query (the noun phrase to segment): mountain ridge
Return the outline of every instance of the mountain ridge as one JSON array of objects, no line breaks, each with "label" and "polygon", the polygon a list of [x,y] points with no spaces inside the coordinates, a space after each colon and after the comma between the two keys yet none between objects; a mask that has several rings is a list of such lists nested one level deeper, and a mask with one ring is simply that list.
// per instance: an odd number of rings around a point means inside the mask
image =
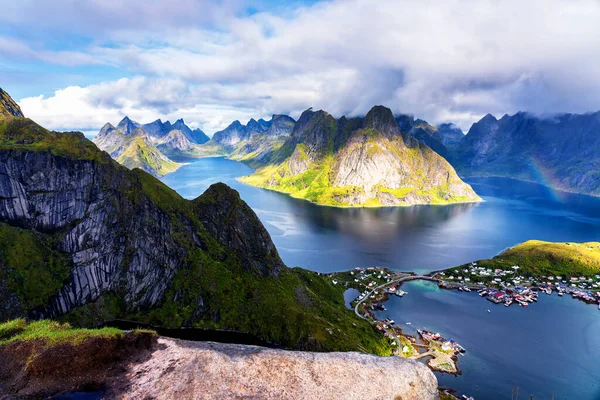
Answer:
[{"label": "mountain ridge", "polygon": [[259,164],[256,173],[239,180],[260,187],[281,191],[322,205],[355,206],[410,205],[414,204],[481,201],[468,185],[462,182],[449,163],[411,135],[402,131],[390,109],[375,105],[364,118],[342,118],[338,120],[323,110],[314,111],[310,109],[304,111],[296,123],[293,132],[279,148],[266,161]]},{"label": "mountain ridge", "polygon": [[581,114],[560,114],[549,118],[541,117],[525,112],[519,112],[513,115],[505,115],[499,119],[489,114],[474,124],[449,159],[461,174],[468,176],[498,176],[536,182],[562,190],[600,196],[600,173],[597,168],[600,158],[600,112]]}]

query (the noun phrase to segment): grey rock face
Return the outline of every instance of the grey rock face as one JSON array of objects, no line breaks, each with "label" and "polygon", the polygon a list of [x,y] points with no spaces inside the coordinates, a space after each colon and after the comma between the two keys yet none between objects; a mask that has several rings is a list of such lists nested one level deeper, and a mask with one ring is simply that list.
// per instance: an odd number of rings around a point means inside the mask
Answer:
[{"label": "grey rock face", "polygon": [[17,117],[24,117],[24,116],[19,106],[5,91],[0,88],[0,117],[4,116]]},{"label": "grey rock face", "polygon": [[141,128],[140,124],[131,120],[129,117],[125,116],[119,123],[116,128],[125,135],[129,135],[134,132],[135,129]]},{"label": "grey rock face", "polygon": [[236,120],[232,123],[225,129],[221,131],[216,132],[213,136],[213,140],[218,143],[225,146],[234,146],[241,141],[248,139],[249,135],[247,133],[246,127]]},{"label": "grey rock face", "polygon": [[100,166],[91,161],[73,161],[46,153],[0,152],[0,221],[44,232],[65,232],[59,244],[60,250],[72,254],[74,265],[69,283],[63,287],[48,308],[49,316],[64,314],[73,308],[94,301],[103,292],[120,289],[124,291],[126,301],[134,308],[156,304],[161,297],[174,270],[181,264],[180,249],[170,237],[173,230],[168,217],[145,197],[137,205],[115,193],[139,190],[134,182],[121,174],[117,165]]},{"label": "grey rock face", "polygon": [[146,397],[159,397],[163,399],[237,399],[244,398],[267,399],[348,399],[433,400],[438,398],[437,380],[434,375],[424,364],[398,357],[379,357],[356,353],[318,353],[277,350],[251,346],[205,342],[189,342],[164,338],[159,338],[159,349],[143,362],[132,366],[120,381],[113,383],[112,392],[117,398],[134,399]]},{"label": "grey rock face", "polygon": [[285,137],[290,136],[293,131],[295,124],[295,120],[287,115],[273,115],[271,120],[269,124],[270,125],[266,133],[270,137]]}]

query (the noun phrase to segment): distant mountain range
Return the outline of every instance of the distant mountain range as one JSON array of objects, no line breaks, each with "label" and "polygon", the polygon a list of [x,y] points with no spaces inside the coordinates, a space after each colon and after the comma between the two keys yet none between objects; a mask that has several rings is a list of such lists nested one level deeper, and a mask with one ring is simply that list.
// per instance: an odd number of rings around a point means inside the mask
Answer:
[{"label": "distant mountain range", "polygon": [[[449,123],[434,125],[409,115],[394,116],[395,126],[408,148],[412,137],[451,163],[450,176],[456,171],[462,177],[492,176],[504,177],[539,183],[563,190],[600,196],[600,112],[587,114],[565,114],[543,119],[523,111],[511,116],[506,115],[499,119],[489,114],[473,125],[466,135],[456,125]],[[291,181],[291,188],[280,182],[284,175],[267,176],[265,166],[278,167],[294,154],[295,146],[303,144],[310,146],[321,140],[334,140],[332,156],[338,153],[348,142],[352,130],[365,129],[359,123],[365,118],[326,118],[337,129],[346,124],[352,127],[333,134],[323,127],[302,139],[298,139],[298,125],[294,119],[285,115],[274,115],[270,121],[252,119],[245,125],[237,121],[215,134],[211,141],[200,129],[192,130],[181,120],[171,123],[158,120],[148,124],[139,124],[126,117],[115,127],[110,124],[104,126],[94,142],[127,167],[139,167],[159,177],[178,168],[178,161],[207,156],[222,155],[243,162],[262,171],[245,181],[259,186],[283,191],[299,197],[305,196],[296,192],[308,189]],[[415,192],[401,203],[437,202],[440,198],[423,192],[425,186],[409,183],[412,170],[400,156],[399,160],[406,172],[400,183],[391,184],[388,176],[384,187],[397,189],[404,187],[422,191],[422,195],[415,196]],[[371,184],[357,182],[362,189],[369,188],[366,192],[347,196],[331,195],[339,200],[328,199],[325,203],[341,205],[358,205],[370,203],[364,197],[374,195]],[[340,189],[344,180],[328,182],[327,187]],[[310,155],[321,154],[311,161],[323,160],[324,150],[313,151]],[[370,154],[353,167],[361,166],[375,154]],[[310,200],[320,202],[315,192],[311,192]],[[298,167],[298,159],[294,158],[292,164]],[[388,199],[381,204],[397,203]],[[285,172],[286,179],[290,178],[289,172]],[[424,174],[422,179],[431,179]],[[342,163],[331,167],[339,168]]]},{"label": "distant mountain range", "polygon": [[549,118],[542,118],[523,112],[511,116],[506,115],[499,119],[489,114],[473,125],[459,145],[450,152],[448,158],[461,174],[467,176],[496,176],[536,182],[563,190],[600,196],[600,112],[585,114],[565,114]]},{"label": "distant mountain range", "polygon": [[262,136],[270,138],[275,138],[289,136],[294,128],[295,120],[287,115],[273,115],[271,121],[266,121],[263,119],[256,120],[252,119],[245,125],[236,120],[223,130],[216,132],[213,136],[213,140],[223,146],[228,148],[232,148],[240,143]]},{"label": "distant mountain range", "polygon": [[172,124],[168,121],[162,123],[160,119],[148,124],[138,123],[125,116],[116,127],[109,123],[105,124],[93,141],[100,149],[106,151],[120,163],[130,168],[140,168],[158,177],[174,171],[182,165],[175,161],[218,154],[211,146],[200,147],[211,139],[199,129],[191,130],[181,118]]}]

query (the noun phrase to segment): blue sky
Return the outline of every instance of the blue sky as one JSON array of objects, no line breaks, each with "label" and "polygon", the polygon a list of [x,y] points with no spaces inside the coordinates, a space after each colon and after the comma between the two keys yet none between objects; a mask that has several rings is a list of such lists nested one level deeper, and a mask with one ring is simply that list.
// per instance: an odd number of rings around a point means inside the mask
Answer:
[{"label": "blue sky", "polygon": [[454,122],[464,129],[487,113],[498,115],[524,110],[540,114],[595,111],[600,108],[600,27],[600,2],[594,0],[494,1],[483,0],[405,1],[332,0],[327,2],[307,1],[182,0],[176,3],[161,1],[56,0],[52,2],[38,0],[3,1],[0,17],[0,85],[16,99],[29,117],[52,129],[98,130],[105,122],[118,122],[125,114],[141,122],[182,117],[191,125],[211,133],[238,119],[245,123],[249,118],[269,117],[272,113],[288,113],[296,117],[308,107],[325,109],[335,116],[364,114],[373,104],[384,104],[397,113],[410,113],[434,123]]}]

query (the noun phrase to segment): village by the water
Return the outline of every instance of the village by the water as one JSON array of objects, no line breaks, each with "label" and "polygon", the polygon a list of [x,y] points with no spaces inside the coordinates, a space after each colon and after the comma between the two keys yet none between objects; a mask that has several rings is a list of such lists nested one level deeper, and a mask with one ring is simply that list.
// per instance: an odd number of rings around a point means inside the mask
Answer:
[{"label": "village by the water", "polygon": [[385,310],[385,302],[392,296],[404,297],[410,294],[402,290],[401,286],[406,281],[423,279],[435,282],[441,289],[456,290],[466,292],[477,292],[481,298],[490,302],[490,307],[499,306],[508,307],[512,306],[527,307],[540,300],[541,296],[557,292],[558,296],[568,296],[600,307],[600,275],[586,276],[551,276],[529,277],[520,273],[521,266],[516,265],[506,268],[486,268],[474,262],[464,266],[422,275],[413,273],[392,271],[382,267],[356,268],[352,271],[330,274],[333,283],[348,289],[356,289],[360,293],[350,304],[358,316],[369,321],[384,335],[389,338],[395,355],[418,360],[423,359],[432,370],[452,374],[460,374],[458,363],[458,356],[468,351],[451,338],[444,336],[444,332],[432,332],[415,326],[417,335],[405,334],[399,325],[410,325],[409,321],[398,322],[390,319],[379,320],[375,312]]}]

